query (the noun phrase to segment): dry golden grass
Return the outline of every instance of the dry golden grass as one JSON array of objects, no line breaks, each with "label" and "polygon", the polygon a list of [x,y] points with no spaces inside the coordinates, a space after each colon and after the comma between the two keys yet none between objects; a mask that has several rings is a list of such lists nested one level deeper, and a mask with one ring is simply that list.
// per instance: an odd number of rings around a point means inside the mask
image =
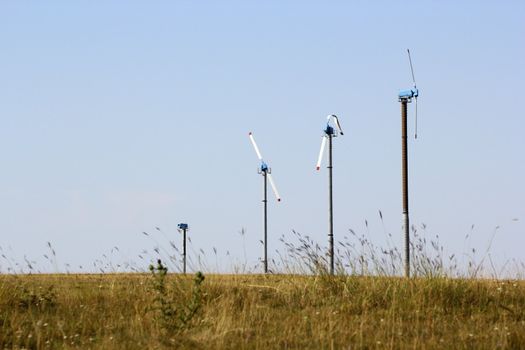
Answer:
[{"label": "dry golden grass", "polygon": [[[180,329],[168,329],[162,322],[156,304],[159,291],[154,286],[154,276],[146,274],[103,274],[95,275],[0,275],[0,349],[67,349],[71,348],[94,349],[148,349],[152,348],[243,349],[291,348],[308,349],[406,349],[460,348],[469,349],[525,349],[525,283],[521,281],[507,281],[439,278],[407,279],[388,277],[349,277],[270,275],[207,275],[202,285],[201,306],[196,315]],[[193,285],[192,276],[171,275],[167,276],[165,296],[180,308],[190,301]]]}]

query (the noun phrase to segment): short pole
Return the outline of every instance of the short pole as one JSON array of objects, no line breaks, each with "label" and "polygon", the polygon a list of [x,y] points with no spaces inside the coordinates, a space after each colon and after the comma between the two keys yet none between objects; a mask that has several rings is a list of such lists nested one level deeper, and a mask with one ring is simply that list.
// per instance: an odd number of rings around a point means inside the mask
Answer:
[{"label": "short pole", "polygon": [[186,237],[187,229],[183,229],[183,273],[186,274]]},{"label": "short pole", "polygon": [[178,225],[178,231],[182,233],[182,242],[183,246],[182,250],[183,274],[186,274],[186,247],[187,231],[189,227],[187,223],[181,223],[179,224]]}]

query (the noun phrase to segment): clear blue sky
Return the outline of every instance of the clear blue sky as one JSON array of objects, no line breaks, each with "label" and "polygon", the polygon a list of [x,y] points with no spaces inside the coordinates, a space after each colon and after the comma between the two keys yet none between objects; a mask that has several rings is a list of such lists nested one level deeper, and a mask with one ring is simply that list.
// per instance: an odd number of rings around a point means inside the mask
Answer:
[{"label": "clear blue sky", "polygon": [[[57,251],[59,264],[88,265],[118,245],[122,255],[113,257],[116,262],[128,259],[144,265],[136,256],[156,244],[141,231],[154,232],[156,226],[179,244],[176,223],[188,221],[194,249],[203,249],[209,257],[214,246],[222,256],[228,249],[234,261],[244,261],[240,228],[247,230],[244,242],[249,262],[256,263],[261,253],[261,177],[256,173],[258,162],[247,135],[252,130],[270,166],[284,201],[270,203],[270,252],[279,247],[276,238],[295,229],[325,245],[327,229],[327,171],[315,172],[315,164],[326,114],[338,114],[346,135],[335,140],[335,233],[338,240],[351,228],[362,234],[368,219],[371,239],[381,245],[385,238],[377,210],[383,211],[386,228],[401,245],[400,111],[397,90],[412,86],[405,48],[410,47],[420,92],[419,139],[409,141],[411,214],[413,225],[427,224],[428,235],[438,234],[447,251],[463,253],[466,235],[475,223],[468,247],[485,248],[496,225],[500,225],[491,252],[499,265],[510,259],[525,260],[525,149],[523,99],[525,76],[525,3],[521,1],[419,1],[415,2],[369,1],[221,1],[46,1],[0,1],[0,247],[20,263],[24,255],[49,269],[42,257],[50,240]],[[413,108],[411,104],[409,126],[413,134]],[[0,259],[0,267],[4,272],[8,263]],[[157,232],[157,241],[167,240]],[[220,269],[228,270],[228,259]]]}]

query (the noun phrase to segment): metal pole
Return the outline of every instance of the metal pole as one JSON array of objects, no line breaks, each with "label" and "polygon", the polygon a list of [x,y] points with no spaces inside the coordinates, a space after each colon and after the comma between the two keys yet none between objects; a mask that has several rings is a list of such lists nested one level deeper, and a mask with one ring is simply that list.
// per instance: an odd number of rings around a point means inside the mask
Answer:
[{"label": "metal pole", "polygon": [[332,139],[333,135],[329,133],[328,137],[329,145],[329,163],[328,167],[329,171],[329,236],[328,234],[329,242],[329,247],[330,269],[330,274],[333,275],[334,273],[334,252],[333,229],[333,197],[332,190],[333,186],[332,179],[333,166],[332,159]]},{"label": "metal pole", "polygon": [[410,277],[410,247],[409,224],[408,182],[408,167],[407,144],[407,99],[401,99],[402,133],[402,181],[403,203],[403,219],[404,235],[405,245],[404,249],[405,277]]},{"label": "metal pole", "polygon": [[264,272],[268,274],[268,268],[267,247],[267,178],[268,170],[264,170],[266,171],[263,171],[264,183],[263,203],[264,209],[264,244]]},{"label": "metal pole", "polygon": [[187,229],[183,229],[183,273],[186,274],[186,233]]}]

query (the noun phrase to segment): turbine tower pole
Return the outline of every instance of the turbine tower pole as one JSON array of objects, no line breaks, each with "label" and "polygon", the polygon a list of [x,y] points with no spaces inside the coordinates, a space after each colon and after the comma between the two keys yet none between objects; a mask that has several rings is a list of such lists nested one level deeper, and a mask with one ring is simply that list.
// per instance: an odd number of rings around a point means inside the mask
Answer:
[{"label": "turbine tower pole", "polygon": [[329,232],[328,236],[329,242],[329,247],[330,269],[330,274],[333,275],[334,273],[334,250],[333,227],[333,162],[332,153],[333,149],[332,145],[333,133],[328,133],[329,155],[329,163],[328,167],[329,171]]},{"label": "turbine tower pole", "polygon": [[410,254],[409,213],[408,190],[408,166],[407,143],[407,107],[408,99],[403,98],[400,100],[401,104],[402,144],[402,191],[403,199],[402,198],[403,211],[404,244],[404,263],[405,277],[410,277]]},{"label": "turbine tower pole", "polygon": [[262,171],[263,179],[263,204],[264,210],[263,208],[264,214],[263,212],[264,230],[264,272],[268,274],[268,268],[267,247],[267,177],[268,173],[269,169]]},{"label": "turbine tower pole", "polygon": [[[327,118],[327,124],[324,130],[321,142],[321,146],[317,162],[316,169],[320,171],[320,168],[325,149],[326,142],[328,141],[328,158],[329,186],[328,192],[329,194],[329,217],[328,248],[328,253],[330,268],[330,273],[332,276],[335,272],[335,262],[333,222],[333,138],[343,134],[337,115],[330,114]],[[330,126],[332,122],[334,126]]]}]

